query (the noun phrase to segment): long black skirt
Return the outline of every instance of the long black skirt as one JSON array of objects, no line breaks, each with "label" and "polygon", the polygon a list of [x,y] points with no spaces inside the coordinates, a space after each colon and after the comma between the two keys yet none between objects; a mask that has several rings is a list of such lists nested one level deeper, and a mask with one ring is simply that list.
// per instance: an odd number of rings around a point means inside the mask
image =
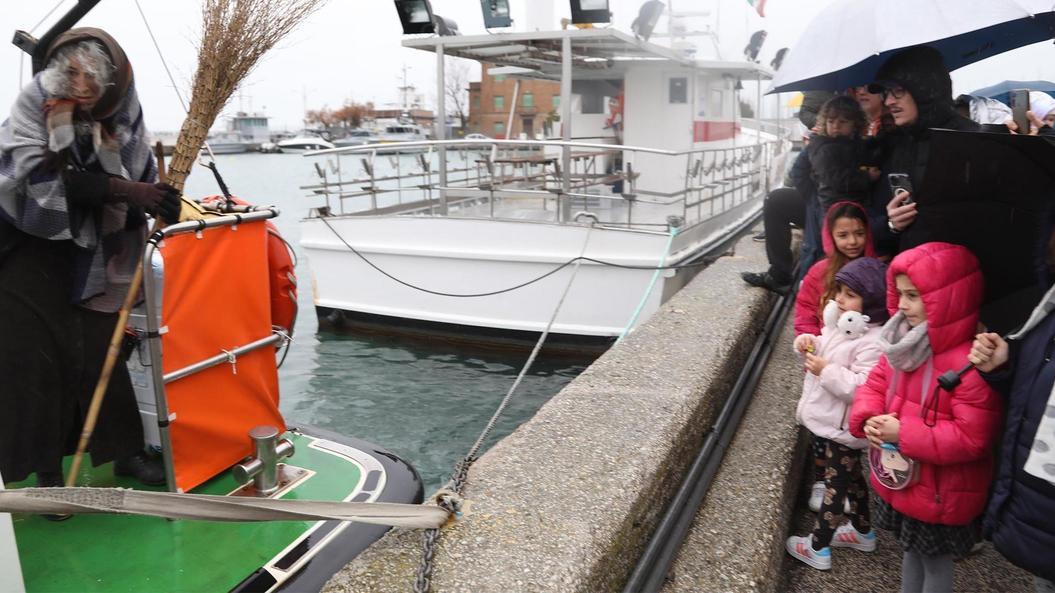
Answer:
[{"label": "long black skirt", "polygon": [[[62,457],[74,452],[118,314],[96,313],[71,304],[74,246],[71,241],[50,241],[29,236],[0,221],[0,240],[5,246],[0,255],[0,474],[5,482],[19,481],[36,471],[61,471]],[[133,454],[143,447],[142,427],[127,369],[122,360],[115,367],[88,450],[94,466]]]}]

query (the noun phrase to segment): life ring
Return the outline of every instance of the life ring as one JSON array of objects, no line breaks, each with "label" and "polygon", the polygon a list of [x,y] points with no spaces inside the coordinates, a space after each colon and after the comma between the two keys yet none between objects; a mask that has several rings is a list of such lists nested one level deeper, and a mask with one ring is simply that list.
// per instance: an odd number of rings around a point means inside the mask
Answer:
[{"label": "life ring", "polygon": [[[297,314],[297,283],[294,258],[291,247],[282,237],[277,228],[271,221],[265,221],[268,236],[267,245],[267,257],[269,268],[269,282],[272,326],[279,328],[288,335],[292,336]],[[224,196],[215,195],[201,199],[202,205],[212,205],[225,202]],[[252,205],[237,197],[231,196],[230,201],[239,205]]]}]

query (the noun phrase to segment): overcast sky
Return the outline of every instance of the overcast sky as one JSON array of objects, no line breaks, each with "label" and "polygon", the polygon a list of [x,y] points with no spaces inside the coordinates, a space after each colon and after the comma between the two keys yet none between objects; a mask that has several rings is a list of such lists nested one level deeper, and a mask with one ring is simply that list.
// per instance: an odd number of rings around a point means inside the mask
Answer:
[{"label": "overcast sky", "polygon": [[[228,110],[264,110],[271,118],[271,129],[298,128],[305,108],[338,107],[347,99],[384,105],[397,102],[402,65],[409,67],[408,77],[431,107],[435,97],[435,60],[432,54],[400,47],[401,29],[392,0],[331,0],[266,57],[243,86],[242,99],[233,98]],[[121,43],[133,63],[138,89],[151,130],[177,130],[183,120],[182,110],[133,0],[103,0],[80,24],[105,28]],[[836,0],[767,0],[767,18],[760,18],[745,0],[673,0],[676,10],[713,10],[718,18],[724,57],[738,58],[751,31],[764,28],[770,33],[761,56],[766,63],[779,47],[792,46],[815,12]],[[194,43],[199,33],[199,4],[193,0],[139,0],[178,86],[186,95],[196,63]],[[1009,78],[1055,80],[1055,50],[1049,42],[1024,48],[962,69],[953,74],[956,92],[965,92]],[[0,48],[0,108],[5,112],[30,74],[27,59],[20,78],[21,52],[7,42],[15,29],[30,29],[42,18],[58,1],[18,2],[6,0],[0,14],[0,36],[7,44]],[[463,34],[484,33],[479,0],[432,0],[434,11],[457,21]],[[555,20],[570,13],[567,0],[510,0],[519,27],[524,24],[527,7],[553,1]],[[642,0],[611,0],[615,26],[627,32]],[[39,35],[76,1],[66,0],[54,15],[33,32]]]}]

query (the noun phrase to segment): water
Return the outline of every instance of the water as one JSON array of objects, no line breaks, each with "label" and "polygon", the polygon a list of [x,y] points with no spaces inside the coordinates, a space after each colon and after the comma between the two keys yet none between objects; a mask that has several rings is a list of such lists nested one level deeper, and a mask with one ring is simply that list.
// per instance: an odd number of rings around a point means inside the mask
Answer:
[{"label": "water", "polygon": [[[299,304],[295,340],[279,373],[282,396],[281,409],[290,424],[305,423],[367,440],[389,449],[411,462],[420,472],[428,493],[445,483],[455,463],[469,450],[526,360],[526,353],[456,346],[439,340],[422,341],[388,336],[319,332],[310,286],[310,262],[300,251],[298,222],[319,199],[306,197],[300,186],[319,182],[310,160],[294,154],[249,154],[217,156],[218,168],[232,194],[256,204],[279,206],[283,215],[275,221],[284,238],[292,244],[298,256]],[[586,367],[590,359],[566,359],[538,360],[489,439],[488,446],[508,434]],[[210,170],[195,166],[184,191],[188,196],[199,197],[220,193]]]}]

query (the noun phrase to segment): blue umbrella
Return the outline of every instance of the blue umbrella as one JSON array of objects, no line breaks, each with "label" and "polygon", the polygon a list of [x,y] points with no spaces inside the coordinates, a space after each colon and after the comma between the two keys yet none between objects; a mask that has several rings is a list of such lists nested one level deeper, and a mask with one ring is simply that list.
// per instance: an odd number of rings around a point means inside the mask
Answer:
[{"label": "blue umbrella", "polygon": [[817,15],[788,54],[781,69],[777,72],[769,92],[820,90],[840,90],[873,82],[877,72],[890,56],[902,49],[916,45],[930,45],[941,52],[950,71],[1013,49],[1055,37],[1055,2],[1047,0],[842,0],[833,3]]},{"label": "blue umbrella", "polygon": [[1007,80],[994,85],[973,91],[969,94],[973,96],[979,96],[994,99],[1006,105],[1010,105],[1010,92],[1016,89],[1027,89],[1033,91],[1038,91],[1046,93],[1055,98],[1055,83],[1037,80],[1033,81],[1015,81]]}]

